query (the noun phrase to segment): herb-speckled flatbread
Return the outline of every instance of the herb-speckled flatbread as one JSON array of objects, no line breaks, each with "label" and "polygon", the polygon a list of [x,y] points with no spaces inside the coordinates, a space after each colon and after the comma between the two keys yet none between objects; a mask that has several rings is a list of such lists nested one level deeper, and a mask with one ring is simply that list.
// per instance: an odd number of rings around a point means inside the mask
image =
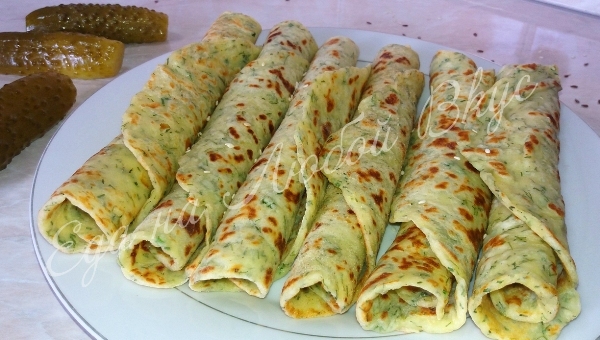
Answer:
[{"label": "herb-speckled flatbread", "polygon": [[[123,116],[122,131],[125,143],[148,173],[153,185],[150,197],[134,221],[134,226],[140,223],[170,188],[175,179],[179,160],[196,140],[198,133],[203,128],[229,83],[248,62],[255,59],[259,49],[253,45],[262,27],[247,16],[226,13],[219,17],[209,32],[209,37],[201,42],[189,45],[171,54],[165,64],[174,76],[174,81],[154,81],[154,77],[160,79],[160,68],[142,91],[135,95],[130,105]],[[216,38],[217,32],[224,32],[226,37]],[[219,26],[228,26],[223,30]]]},{"label": "herb-speckled flatbread", "polygon": [[285,283],[279,303],[287,315],[296,318],[322,317],[346,312],[356,300],[356,294],[365,278],[375,266],[375,259],[387,221],[391,202],[405,156],[418,102],[424,83],[423,74],[417,70],[419,66],[418,55],[410,48],[398,45],[389,45],[382,48],[375,58],[366,88],[352,122],[331,136],[321,152],[320,168],[330,182],[313,226],[304,243]]},{"label": "herb-speckled flatbread", "polygon": [[[538,338],[555,339],[563,328],[578,315],[581,307],[576,288],[578,281],[575,265],[568,248],[564,203],[562,197],[558,171],[559,149],[558,137],[560,108],[557,94],[561,90],[557,67],[534,64],[505,66],[499,73],[496,85],[486,93],[484,105],[493,109],[473,113],[467,124],[469,135],[461,143],[461,152],[480,172],[480,176],[496,197],[478,267],[472,296],[469,301],[469,311],[472,319],[486,336],[496,339]],[[501,93],[508,94],[500,101]]]},{"label": "herb-speckled flatbread", "polygon": [[357,302],[357,319],[364,329],[382,332],[419,332],[444,333],[458,329],[466,322],[467,310],[467,293],[486,225],[491,201],[491,194],[475,169],[460,155],[457,144],[463,133],[460,125],[464,120],[467,106],[481,104],[476,96],[470,103],[469,93],[477,93],[490,87],[494,78],[492,73],[478,71],[474,62],[464,55],[456,52],[440,51],[433,58],[430,68],[431,98],[411,136],[411,145],[403,175],[392,204],[390,222],[401,222],[397,236],[365,284]]},{"label": "herb-speckled flatbread", "polygon": [[297,22],[285,21],[275,26],[270,32],[258,58],[242,69],[229,86],[198,141],[179,161],[181,165],[177,173],[177,181],[170,194],[166,196],[152,213],[122,242],[119,252],[119,262],[126,277],[140,284],[156,287],[167,288],[185,283],[188,279],[184,266],[194,257],[203,251],[198,249],[202,242],[209,243],[215,228],[233,195],[244,180],[254,160],[269,140],[279,125],[288,106],[296,82],[300,81],[317,47],[309,31]]},{"label": "herb-speckled flatbread", "polygon": [[[311,184],[312,195],[320,193],[319,181],[310,181],[309,157],[317,153],[323,141],[333,130],[338,129],[347,121],[357,102],[369,69],[348,68],[356,63],[358,52],[356,45],[348,38],[336,37],[329,40],[319,49],[310,69],[299,86],[282,125],[254,166],[247,179],[236,195],[215,236],[215,240],[190,278],[190,288],[200,291],[243,290],[253,296],[264,297],[275,279],[287,271],[286,257],[293,260],[298,244],[303,240],[314,210],[312,199],[307,199],[305,213],[303,207],[306,186]],[[298,216],[300,210],[304,215]]]}]

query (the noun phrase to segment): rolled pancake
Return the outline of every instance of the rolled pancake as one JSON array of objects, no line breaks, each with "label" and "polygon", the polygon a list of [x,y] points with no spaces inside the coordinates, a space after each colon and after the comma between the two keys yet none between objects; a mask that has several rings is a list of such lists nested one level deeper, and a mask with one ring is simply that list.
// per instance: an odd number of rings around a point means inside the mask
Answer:
[{"label": "rolled pancake", "polygon": [[474,62],[458,52],[439,51],[433,58],[430,68],[431,97],[411,136],[411,143],[403,176],[398,186],[392,203],[390,221],[401,222],[397,237],[366,282],[358,298],[356,312],[358,321],[364,329],[382,332],[420,332],[443,333],[458,329],[466,322],[467,292],[487,222],[492,196],[477,172],[458,152],[457,144],[463,133],[459,125],[463,122],[469,106],[480,107],[482,92],[491,86],[494,78],[493,73],[479,71]]},{"label": "rolled pancake", "polygon": [[232,196],[244,180],[255,159],[271,138],[288,107],[295,83],[301,80],[317,47],[309,31],[297,22],[285,21],[275,26],[270,32],[258,58],[243,68],[230,85],[198,141],[179,161],[181,165],[177,174],[177,181],[172,190],[139,226],[136,230],[125,238],[119,249],[119,261],[124,275],[137,283],[154,287],[167,288],[185,283],[188,279],[184,267],[192,257],[200,253],[199,247],[202,241],[210,242],[214,228],[218,223]]},{"label": "rolled pancake", "polygon": [[[79,252],[92,253],[117,249],[120,237],[132,223],[134,219],[144,215],[173,180],[177,159],[195,139],[197,131],[203,126],[207,116],[231,79],[247,62],[255,58],[259,50],[254,44],[261,26],[251,18],[241,14],[225,13],[211,25],[209,41],[192,44],[172,53],[166,63],[157,67],[142,91],[135,95],[124,116],[123,136],[118,138],[90,159],[54,193],[38,214],[38,226],[42,235],[59,250],[70,253]],[[218,32],[226,32],[226,36],[219,38]],[[122,159],[122,165],[115,159]],[[228,26],[236,22],[233,28]]]},{"label": "rolled pancake", "polygon": [[365,278],[374,269],[376,256],[387,222],[390,206],[406,152],[419,98],[424,84],[423,74],[417,70],[419,66],[418,55],[410,48],[398,45],[388,45],[381,49],[375,58],[366,88],[352,122],[330,137],[321,153],[320,168],[330,182],[313,226],[305,241],[284,285],[279,304],[287,315],[296,318],[322,317],[346,312],[356,300],[356,294]]},{"label": "rolled pancake", "polygon": [[[140,223],[170,188],[174,181],[178,166],[178,161],[196,140],[200,131],[204,126],[230,82],[245,65],[256,58],[259,50],[254,44],[261,29],[260,25],[247,16],[227,12],[218,18],[213,27],[209,29],[207,38],[199,43],[189,45],[171,54],[164,65],[175,74],[162,75],[163,68],[159,67],[152,76],[158,80],[151,79],[143,90],[134,96],[130,105],[123,116],[122,132],[124,137],[124,142],[147,172],[154,186],[150,197],[134,221],[134,226]],[[182,84],[191,93],[193,100],[182,101],[174,95],[177,84]],[[164,75],[167,80],[177,79],[182,82],[166,81],[161,79]],[[218,36],[222,32],[226,36]]]},{"label": "rolled pancake", "polygon": [[38,224],[42,235],[53,245],[63,252],[100,252],[113,249],[121,241],[120,236],[149,197],[152,185],[146,171],[140,165],[136,158],[123,143],[121,134],[88,160],[64,183],[56,190],[40,211]]},{"label": "rolled pancake", "polygon": [[309,187],[311,197],[322,192],[321,179],[312,177],[314,158],[323,142],[332,131],[340,128],[349,118],[357,103],[370,69],[349,67],[357,62],[358,49],[355,43],[344,37],[334,37],[326,42],[318,51],[309,71],[299,86],[284,120],[272,140],[253,167],[246,181],[236,195],[215,236],[215,241],[190,277],[190,286],[193,290],[210,291],[242,290],[253,296],[265,297],[273,281],[288,270],[287,263],[292,263],[298,243],[302,242],[315,210],[313,198],[308,198],[304,205],[303,197]]},{"label": "rolled pancake", "polygon": [[497,339],[537,338],[556,339],[563,328],[580,313],[580,301],[576,288],[578,281],[575,265],[568,246],[564,203],[562,198],[558,168],[559,154],[559,125],[560,105],[557,97],[561,88],[556,66],[529,64],[505,66],[499,73],[497,83],[486,94],[484,104],[489,110],[473,113],[467,124],[469,138],[461,141],[461,152],[480,172],[480,176],[496,197],[475,279],[473,294],[469,300],[469,311],[472,319],[487,337]]}]

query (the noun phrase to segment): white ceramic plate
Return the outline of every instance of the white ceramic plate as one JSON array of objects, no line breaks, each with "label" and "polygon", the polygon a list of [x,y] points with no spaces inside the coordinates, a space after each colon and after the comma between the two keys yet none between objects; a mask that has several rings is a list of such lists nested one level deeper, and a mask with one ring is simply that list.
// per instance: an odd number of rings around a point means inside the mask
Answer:
[{"label": "white ceramic plate", "polygon": [[[93,256],[85,255],[67,255],[57,251],[40,236],[37,226],[37,212],[55,189],[67,179],[91,156],[107,144],[120,132],[121,118],[132,96],[141,89],[156,65],[165,62],[165,55],[148,62],[120,76],[93,95],[66,119],[48,145],[39,164],[32,189],[31,208],[31,229],[34,246],[42,269],[54,293],[70,314],[90,335],[100,338],[196,338],[293,339],[313,336],[329,338],[364,338],[385,336],[377,333],[364,331],[355,320],[354,309],[341,316],[311,320],[294,320],[284,315],[279,306],[279,297],[283,280],[276,281],[266,299],[253,298],[243,293],[195,293],[185,285],[176,289],[163,290],[140,286],[123,278],[114,253]],[[569,242],[579,271],[582,314],[564,329],[561,339],[592,339],[600,335],[600,293],[600,275],[595,265],[600,258],[600,248],[595,240],[599,236],[600,210],[597,206],[600,201],[600,139],[569,108],[563,107],[561,117],[561,161],[560,165],[569,231]],[[435,52],[445,47],[422,41],[388,34],[346,29],[315,28],[311,29],[319,45],[333,35],[344,35],[353,39],[361,48],[360,60],[371,61],[380,48],[389,43],[408,44],[420,54],[422,71],[428,73],[429,64]],[[486,339],[471,321],[466,323],[459,331],[443,335],[421,334],[406,335],[405,339]],[[396,232],[393,226],[388,228],[381,250],[386,250]],[[486,68],[498,68],[495,64],[471,55],[477,65]],[[422,95],[421,106],[428,96],[427,92]],[[264,40],[264,32],[259,42]]]}]

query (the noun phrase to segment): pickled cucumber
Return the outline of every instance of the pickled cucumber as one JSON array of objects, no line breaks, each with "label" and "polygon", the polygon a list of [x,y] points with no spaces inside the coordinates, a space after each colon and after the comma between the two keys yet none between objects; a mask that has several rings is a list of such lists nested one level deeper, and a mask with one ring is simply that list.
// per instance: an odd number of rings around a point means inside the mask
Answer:
[{"label": "pickled cucumber", "polygon": [[39,8],[26,16],[26,31],[66,31],[97,35],[110,39],[118,40],[124,43],[144,43],[165,41],[167,37],[168,23],[168,18],[166,14],[142,7],[132,6],[123,6],[116,4],[69,4]]},{"label": "pickled cucumber", "polygon": [[68,76],[54,72],[43,72],[21,78],[0,88],[0,170],[4,169],[12,159],[33,141],[44,134],[65,116],[76,101],[76,89],[72,81]]},{"label": "pickled cucumber", "polygon": [[53,70],[69,76],[73,78],[90,79],[112,77],[118,73],[122,64],[124,52],[124,46],[122,42],[92,35],[68,32],[0,32],[0,74],[19,74],[24,75]]}]

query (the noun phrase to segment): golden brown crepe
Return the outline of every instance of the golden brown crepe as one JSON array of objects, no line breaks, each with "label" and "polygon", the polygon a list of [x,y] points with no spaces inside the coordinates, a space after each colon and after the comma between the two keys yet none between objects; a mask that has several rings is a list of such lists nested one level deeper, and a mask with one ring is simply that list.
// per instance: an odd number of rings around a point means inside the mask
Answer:
[{"label": "golden brown crepe", "polygon": [[411,143],[404,172],[392,204],[390,222],[401,222],[397,237],[366,282],[358,298],[356,311],[358,321],[364,329],[382,332],[417,332],[446,333],[460,328],[466,321],[468,288],[487,221],[491,198],[491,194],[475,169],[460,155],[457,145],[464,131],[460,127],[468,106],[480,104],[477,97],[470,98],[470,93],[477,93],[490,87],[494,78],[493,73],[478,71],[474,62],[461,53],[440,50],[433,58],[430,68],[431,97],[411,137]]},{"label": "golden brown crepe", "polygon": [[244,67],[232,82],[224,95],[199,139],[179,161],[181,165],[177,173],[177,182],[171,191],[133,233],[127,236],[119,248],[119,262],[126,277],[140,284],[156,287],[167,288],[185,283],[188,279],[184,267],[192,258],[203,251],[198,249],[204,240],[204,246],[210,242],[215,227],[226,209],[230,199],[244,180],[255,158],[268,142],[283,118],[296,82],[300,81],[317,47],[309,31],[298,22],[286,21],[278,24],[271,30],[258,58]]},{"label": "golden brown crepe", "polygon": [[469,135],[461,143],[461,152],[480,172],[481,178],[494,194],[495,198],[471,297],[469,301],[469,311],[472,319],[486,336],[496,339],[556,339],[563,328],[579,314],[581,306],[577,290],[578,276],[568,245],[564,203],[562,197],[558,170],[559,152],[559,111],[558,91],[561,90],[557,67],[534,64],[510,65],[503,67],[493,88],[487,91],[483,103],[486,110],[473,112],[466,126]]},{"label": "golden brown crepe", "polygon": [[295,258],[296,244],[302,242],[314,210],[312,198],[306,200],[306,212],[303,216],[298,214],[303,211],[303,197],[309,185],[312,193],[318,193],[321,189],[308,173],[311,167],[309,158],[317,152],[323,141],[332,130],[340,128],[348,119],[358,100],[369,69],[347,68],[356,63],[358,52],[356,45],[347,38],[337,37],[329,40],[319,49],[309,71],[299,86],[281,127],[253,167],[246,181],[235,196],[216,233],[214,242],[190,277],[190,286],[193,290],[206,291],[243,290],[253,296],[264,297],[275,279],[287,271],[287,258]]},{"label": "golden brown crepe", "polygon": [[423,88],[424,81],[423,74],[417,70],[419,66],[418,54],[408,47],[393,44],[383,47],[374,59],[370,78],[352,122],[330,137],[321,153],[320,168],[330,183],[327,188],[312,229],[306,239],[283,287],[280,303],[286,315],[297,318],[322,317],[346,312],[354,303],[361,284],[375,266],[375,259],[385,229],[394,190],[398,181],[415,115],[417,103]]}]

